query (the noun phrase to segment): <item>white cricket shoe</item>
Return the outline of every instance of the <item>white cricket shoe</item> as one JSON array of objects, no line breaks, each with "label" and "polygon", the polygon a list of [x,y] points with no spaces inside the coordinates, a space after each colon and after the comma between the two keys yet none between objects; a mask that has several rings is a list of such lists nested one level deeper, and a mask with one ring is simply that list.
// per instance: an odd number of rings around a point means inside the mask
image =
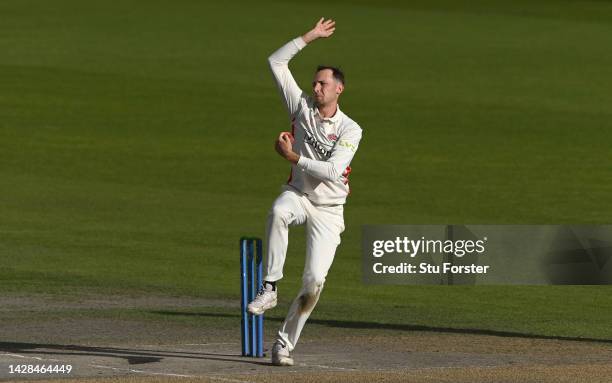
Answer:
[{"label": "white cricket shoe", "polygon": [[269,288],[262,286],[257,295],[255,299],[247,305],[248,312],[254,315],[259,315],[263,314],[267,310],[273,308],[277,305],[277,292]]},{"label": "white cricket shoe", "polygon": [[294,366],[294,361],[290,354],[289,349],[277,340],[272,347],[272,364],[278,366]]}]

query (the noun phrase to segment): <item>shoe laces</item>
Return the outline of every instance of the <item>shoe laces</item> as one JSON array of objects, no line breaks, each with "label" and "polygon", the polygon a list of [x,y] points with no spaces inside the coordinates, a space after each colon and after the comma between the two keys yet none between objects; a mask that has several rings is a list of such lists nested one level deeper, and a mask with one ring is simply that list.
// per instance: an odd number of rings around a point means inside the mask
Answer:
[{"label": "shoe laces", "polygon": [[266,293],[274,294],[275,290],[270,290],[266,288],[265,284],[262,284],[256,295],[256,299],[266,296]]},{"label": "shoe laces", "polygon": [[267,291],[263,285],[262,285],[260,289],[259,289],[256,297],[259,297],[264,295]]}]

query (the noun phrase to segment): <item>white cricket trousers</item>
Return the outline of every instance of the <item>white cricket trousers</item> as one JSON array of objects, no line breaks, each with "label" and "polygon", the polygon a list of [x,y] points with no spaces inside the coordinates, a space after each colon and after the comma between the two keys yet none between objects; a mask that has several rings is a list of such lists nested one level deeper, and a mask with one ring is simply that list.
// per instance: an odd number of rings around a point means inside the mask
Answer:
[{"label": "white cricket trousers", "polygon": [[343,205],[327,206],[316,206],[304,195],[291,187],[287,186],[274,203],[268,216],[267,227],[267,246],[266,275],[264,280],[272,282],[279,280],[283,277],[283,268],[287,251],[289,226],[306,224],[306,253],[302,287],[297,297],[292,303],[287,316],[278,333],[278,338],[292,351],[308,318],[319,298],[325,279],[333,261],[336,249],[340,242],[340,235],[344,230]]}]

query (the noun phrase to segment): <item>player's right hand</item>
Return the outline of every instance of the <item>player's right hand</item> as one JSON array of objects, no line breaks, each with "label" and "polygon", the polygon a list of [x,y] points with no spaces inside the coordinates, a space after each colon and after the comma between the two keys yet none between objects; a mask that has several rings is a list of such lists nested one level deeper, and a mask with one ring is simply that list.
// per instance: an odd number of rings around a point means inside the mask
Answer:
[{"label": "player's right hand", "polygon": [[331,19],[326,20],[322,16],[321,19],[317,22],[315,26],[312,30],[313,35],[318,38],[320,37],[325,38],[330,37],[334,33],[335,29],[335,21]]},{"label": "player's right hand", "polygon": [[335,21],[330,19],[326,20],[322,17],[316,24],[314,28],[302,36],[302,38],[306,44],[307,44],[321,37],[325,38],[329,37],[334,33],[335,29]]}]

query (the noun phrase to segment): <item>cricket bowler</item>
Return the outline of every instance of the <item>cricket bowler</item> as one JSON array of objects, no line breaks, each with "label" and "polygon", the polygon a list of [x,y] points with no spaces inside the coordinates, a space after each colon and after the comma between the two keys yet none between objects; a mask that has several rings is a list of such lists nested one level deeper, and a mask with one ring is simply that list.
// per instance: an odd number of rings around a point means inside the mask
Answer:
[{"label": "cricket bowler", "polygon": [[345,87],[344,75],[337,67],[319,66],[314,75],[311,95],[302,91],[294,79],[288,67],[289,61],[308,44],[320,38],[329,38],[335,31],[335,21],[321,18],[313,29],[289,42],[272,54],[268,60],[282,98],[289,112],[293,132],[282,132],[275,143],[278,154],[291,163],[291,174],[279,197],[275,200],[268,216],[267,231],[266,275],[257,296],[248,306],[249,313],[260,315],[277,305],[276,282],[282,278],[288,243],[289,226],[306,224],[307,245],[302,287],[279,331],[272,350],[272,363],[278,365],[293,366],[292,354],[304,325],[318,300],[344,229],[343,208],[349,193],[348,177],[350,172],[350,163],[358,147],[362,134],[360,126],[339,109],[338,100]]}]

